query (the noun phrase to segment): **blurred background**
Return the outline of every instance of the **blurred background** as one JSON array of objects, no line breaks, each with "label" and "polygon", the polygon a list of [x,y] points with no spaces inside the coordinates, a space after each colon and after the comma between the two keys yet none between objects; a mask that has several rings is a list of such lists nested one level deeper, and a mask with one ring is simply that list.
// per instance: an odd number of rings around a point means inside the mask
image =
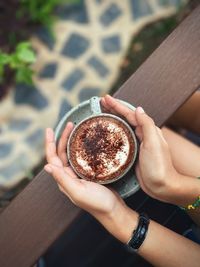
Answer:
[{"label": "blurred background", "polygon": [[56,127],[60,118],[74,106],[94,95],[102,96],[106,93],[114,93],[169,34],[197,5],[199,1],[175,0],[70,0],[1,0],[0,5],[0,208],[5,207],[29,182],[42,168],[45,162],[44,155],[44,131],[46,127]]},{"label": "blurred background", "polygon": [[[26,186],[43,167],[45,163],[44,152],[44,133],[46,126],[55,128],[62,116],[77,104],[95,95],[101,96],[107,93],[113,94],[160,44],[181,21],[197,6],[199,1],[175,0],[37,0],[0,0],[0,7],[0,213],[14,197]],[[39,261],[38,266],[42,267],[47,266],[106,266],[101,254],[104,248],[104,256],[108,255],[106,248],[112,237],[107,235],[97,223],[90,225],[90,230],[85,240],[79,241],[79,258],[76,257],[76,243],[70,241],[74,240],[92,219],[88,214],[76,223],[81,227],[72,226],[69,231],[60,238]],[[94,231],[99,234],[99,246],[92,257],[88,258],[88,253],[84,252],[84,243]],[[133,266],[135,258],[128,257],[125,252],[120,259],[126,263],[115,262],[115,266]],[[69,246],[75,252],[66,257],[65,247]],[[110,246],[110,252],[122,245],[116,242]],[[85,248],[93,250],[93,243]],[[107,260],[107,266],[111,266]]]}]

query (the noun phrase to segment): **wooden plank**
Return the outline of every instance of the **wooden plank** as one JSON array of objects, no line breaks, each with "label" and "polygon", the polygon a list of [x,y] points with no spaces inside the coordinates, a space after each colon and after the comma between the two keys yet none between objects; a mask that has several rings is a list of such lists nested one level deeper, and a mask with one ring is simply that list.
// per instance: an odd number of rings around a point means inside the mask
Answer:
[{"label": "wooden plank", "polygon": [[78,215],[79,211],[58,189],[58,188],[52,177],[43,170],[33,180],[11,203],[0,215],[0,266],[5,267],[9,266],[22,267],[32,266],[37,259],[44,253],[49,246],[73,220]]},{"label": "wooden plank", "polygon": [[136,106],[141,105],[149,115],[151,115],[159,126],[161,126],[180,105],[184,103],[191,94],[200,87],[200,79],[199,75],[200,71],[200,33],[199,29],[200,21],[200,6],[193,11],[193,12],[189,17],[182,22],[180,26],[175,29],[169,36],[128,80],[116,93],[115,96],[119,98],[132,103]]},{"label": "wooden plank", "polygon": [[[156,121],[158,125],[163,124],[166,119],[200,86],[200,33],[199,29],[200,21],[200,6],[183,22],[121,88],[116,94],[117,97],[126,100],[135,105],[141,105]],[[65,230],[78,214],[79,210],[72,205],[58,190],[52,178],[43,171],[11,202],[11,203],[0,215],[0,266],[7,267],[24,267],[31,266],[36,261],[61,233]]]}]

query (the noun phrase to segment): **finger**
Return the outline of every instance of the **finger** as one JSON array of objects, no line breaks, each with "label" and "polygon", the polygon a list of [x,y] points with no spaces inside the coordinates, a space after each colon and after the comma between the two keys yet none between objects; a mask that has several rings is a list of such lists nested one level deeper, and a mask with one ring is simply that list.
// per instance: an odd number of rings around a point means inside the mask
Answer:
[{"label": "finger", "polygon": [[153,120],[147,115],[141,107],[138,107],[135,112],[138,125],[141,127],[142,131],[142,140],[144,144],[145,145],[149,144],[153,144],[158,141],[158,136],[155,124]]},{"label": "finger", "polygon": [[137,126],[137,122],[135,116],[135,111],[132,110],[114,98],[108,95],[107,94],[104,98],[106,102],[107,106],[109,106],[111,110],[112,110],[120,115],[121,115],[126,118],[127,121],[133,126]]},{"label": "finger", "polygon": [[109,110],[109,106],[107,105],[105,100],[103,96],[100,101],[102,107],[103,106],[108,112]]},{"label": "finger", "polygon": [[69,136],[73,128],[73,124],[72,122],[68,122],[60,138],[57,149],[58,156],[61,160],[64,166],[67,166],[67,144]]},{"label": "finger", "polygon": [[142,140],[142,135],[143,137],[142,132],[142,127],[141,126],[137,126],[135,130],[136,135],[141,143]]},{"label": "finger", "polygon": [[75,196],[77,192],[81,192],[83,185],[77,177],[73,177],[66,172],[63,167],[60,167],[52,164],[48,164],[46,165],[45,165],[44,169],[53,176],[56,181],[63,189],[65,193],[73,198],[74,194]]},{"label": "finger", "polygon": [[52,129],[51,128],[47,128],[46,130],[45,141],[45,149],[47,162],[58,166],[63,166],[62,162],[58,157],[56,151],[56,146],[55,142],[54,133]]},{"label": "finger", "polygon": [[108,112],[116,115],[118,113],[114,110],[107,104],[105,99],[104,98],[103,96],[101,99],[101,104],[105,111],[106,112]]}]

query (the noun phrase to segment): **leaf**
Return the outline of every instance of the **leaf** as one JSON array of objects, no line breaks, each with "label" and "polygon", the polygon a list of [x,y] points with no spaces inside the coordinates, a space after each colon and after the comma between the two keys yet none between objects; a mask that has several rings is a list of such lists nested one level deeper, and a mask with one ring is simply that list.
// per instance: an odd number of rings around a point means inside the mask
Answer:
[{"label": "leaf", "polygon": [[16,53],[10,55],[10,60],[9,65],[11,69],[15,69],[19,68],[22,64],[21,60],[20,60],[16,54]]},{"label": "leaf", "polygon": [[23,43],[18,44],[16,50],[16,55],[19,60],[25,63],[34,63],[36,61],[36,57],[34,52],[31,47],[30,43],[26,42],[21,42]]},{"label": "leaf", "polygon": [[34,63],[36,59],[35,54],[34,52],[29,49],[24,49],[22,50],[17,53],[18,58],[22,61],[26,63]]},{"label": "leaf", "polygon": [[16,46],[16,51],[27,48],[30,48],[31,46],[30,42],[27,42],[26,41],[18,43],[17,48]]},{"label": "leaf", "polygon": [[29,85],[33,84],[32,76],[34,72],[30,68],[26,67],[23,66],[23,67],[17,69],[16,72],[15,79],[16,77],[16,82],[19,83],[24,83]]}]

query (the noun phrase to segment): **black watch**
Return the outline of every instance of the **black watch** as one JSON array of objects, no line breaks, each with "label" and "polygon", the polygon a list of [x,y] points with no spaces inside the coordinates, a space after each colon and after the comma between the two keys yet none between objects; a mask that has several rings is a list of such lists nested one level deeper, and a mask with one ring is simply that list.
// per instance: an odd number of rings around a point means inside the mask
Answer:
[{"label": "black watch", "polygon": [[126,246],[127,246],[128,250],[128,251],[132,252],[136,252],[140,247],[144,241],[148,230],[148,228],[150,221],[149,216],[144,213],[140,213],[139,216],[137,228],[133,231],[133,235],[132,236],[128,242]]}]

